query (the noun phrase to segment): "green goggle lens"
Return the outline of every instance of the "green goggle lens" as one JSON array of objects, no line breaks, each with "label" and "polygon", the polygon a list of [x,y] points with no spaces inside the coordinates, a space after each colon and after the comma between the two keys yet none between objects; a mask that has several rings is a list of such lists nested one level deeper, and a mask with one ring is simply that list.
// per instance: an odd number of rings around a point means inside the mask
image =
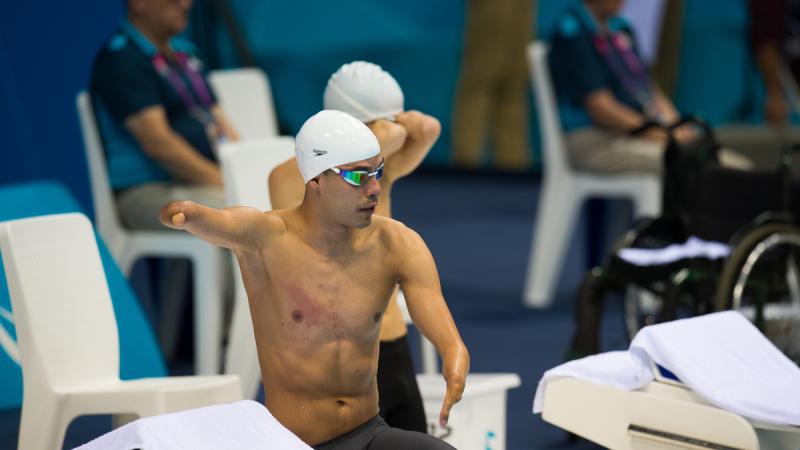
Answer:
[{"label": "green goggle lens", "polygon": [[347,170],[335,168],[330,169],[343,178],[345,182],[354,186],[362,186],[367,182],[369,178],[374,176],[379,181],[382,177],[383,171],[383,164],[374,172],[370,172],[363,170]]}]

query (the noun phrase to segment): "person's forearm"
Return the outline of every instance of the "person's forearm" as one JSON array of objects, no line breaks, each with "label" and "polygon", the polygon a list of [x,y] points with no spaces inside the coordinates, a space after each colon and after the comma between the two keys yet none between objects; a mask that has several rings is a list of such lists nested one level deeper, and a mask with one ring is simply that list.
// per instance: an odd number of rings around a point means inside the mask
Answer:
[{"label": "person's forearm", "polygon": [[656,108],[664,125],[670,125],[675,123],[680,119],[680,115],[671,101],[663,93],[658,87],[654,86],[653,88],[654,96],[653,101],[655,102]]},{"label": "person's forearm", "polygon": [[466,347],[461,338],[454,321],[448,310],[444,308],[432,308],[426,311],[426,315],[421,317],[412,310],[412,319],[419,330],[435,347],[443,362],[443,372],[447,378],[446,368],[455,376],[460,374],[466,376],[469,366],[469,355]]},{"label": "person's forearm", "polygon": [[418,111],[408,111],[397,116],[397,123],[401,125],[407,130],[409,137],[418,142],[423,143],[433,143],[439,136],[441,127],[438,120],[431,116],[422,113]]},{"label": "person's forearm", "polygon": [[756,50],[756,57],[759,68],[764,81],[766,90],[769,95],[782,95],[782,91],[779,74],[780,62],[780,56],[776,47],[770,42],[763,42]]},{"label": "person's forearm", "polygon": [[463,375],[465,377],[469,369],[469,354],[467,348],[458,336],[447,343],[444,348],[439,351],[442,361],[443,373],[446,379],[450,376],[459,376]]},{"label": "person's forearm", "polygon": [[415,111],[409,111],[398,115],[397,120],[408,132],[408,136],[402,148],[389,161],[387,165],[390,177],[396,179],[407,175],[417,168],[422,162],[431,148],[438,138],[441,132],[441,126],[437,118]]},{"label": "person's forearm", "polygon": [[399,124],[382,119],[380,119],[369,125],[379,142],[381,153],[384,158],[388,158],[402,148],[407,138],[407,130]]},{"label": "person's forearm", "polygon": [[142,144],[145,153],[152,158],[165,170],[177,178],[192,183],[218,185],[222,185],[221,173],[217,164],[204,157],[196,150],[181,136],[173,132],[168,132],[158,137],[154,137]]},{"label": "person's forearm", "polygon": [[609,92],[603,92],[590,95],[585,104],[588,114],[595,125],[624,134],[645,124],[647,120],[645,116],[637,111],[619,102]]},{"label": "person's forearm", "polygon": [[227,116],[220,107],[217,105],[212,108],[212,113],[214,117],[215,122],[220,129],[225,138],[230,141],[237,141],[241,139],[239,134]]}]

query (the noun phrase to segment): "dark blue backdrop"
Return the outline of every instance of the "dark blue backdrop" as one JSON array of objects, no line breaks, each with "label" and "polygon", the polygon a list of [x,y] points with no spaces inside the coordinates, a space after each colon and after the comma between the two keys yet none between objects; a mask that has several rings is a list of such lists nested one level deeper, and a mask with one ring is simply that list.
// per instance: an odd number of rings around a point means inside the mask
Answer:
[{"label": "dark blue backdrop", "polygon": [[0,184],[37,178],[51,178],[64,182],[86,208],[91,207],[87,170],[74,102],[76,93],[86,86],[92,60],[98,46],[111,31],[121,16],[123,5],[122,1],[64,2],[49,0],[35,0],[27,2],[11,2],[5,14],[0,15],[0,99],[0,152],[2,159],[0,166]]}]

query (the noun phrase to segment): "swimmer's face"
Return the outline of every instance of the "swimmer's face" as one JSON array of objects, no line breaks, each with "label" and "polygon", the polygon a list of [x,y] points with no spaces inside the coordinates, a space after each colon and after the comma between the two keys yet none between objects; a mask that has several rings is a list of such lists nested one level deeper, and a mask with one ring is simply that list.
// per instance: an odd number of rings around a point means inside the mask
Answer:
[{"label": "swimmer's face", "polygon": [[[333,171],[329,170],[320,176],[320,186],[325,207],[327,214],[334,217],[338,222],[354,228],[363,228],[371,224],[371,220],[376,208],[381,188],[376,176],[369,176],[361,186],[356,186],[348,182],[341,176]],[[337,166],[337,169],[347,171],[365,171],[371,173],[377,172],[383,163],[383,157],[379,155],[372,158],[348,164]]]}]

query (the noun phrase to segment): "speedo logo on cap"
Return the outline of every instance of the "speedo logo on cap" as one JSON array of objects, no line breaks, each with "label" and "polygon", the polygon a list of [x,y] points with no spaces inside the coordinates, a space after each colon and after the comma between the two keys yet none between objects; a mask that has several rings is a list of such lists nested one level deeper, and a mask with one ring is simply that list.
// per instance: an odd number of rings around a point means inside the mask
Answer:
[{"label": "speedo logo on cap", "polygon": [[321,156],[327,154],[327,151],[317,149],[313,149],[314,156]]}]

